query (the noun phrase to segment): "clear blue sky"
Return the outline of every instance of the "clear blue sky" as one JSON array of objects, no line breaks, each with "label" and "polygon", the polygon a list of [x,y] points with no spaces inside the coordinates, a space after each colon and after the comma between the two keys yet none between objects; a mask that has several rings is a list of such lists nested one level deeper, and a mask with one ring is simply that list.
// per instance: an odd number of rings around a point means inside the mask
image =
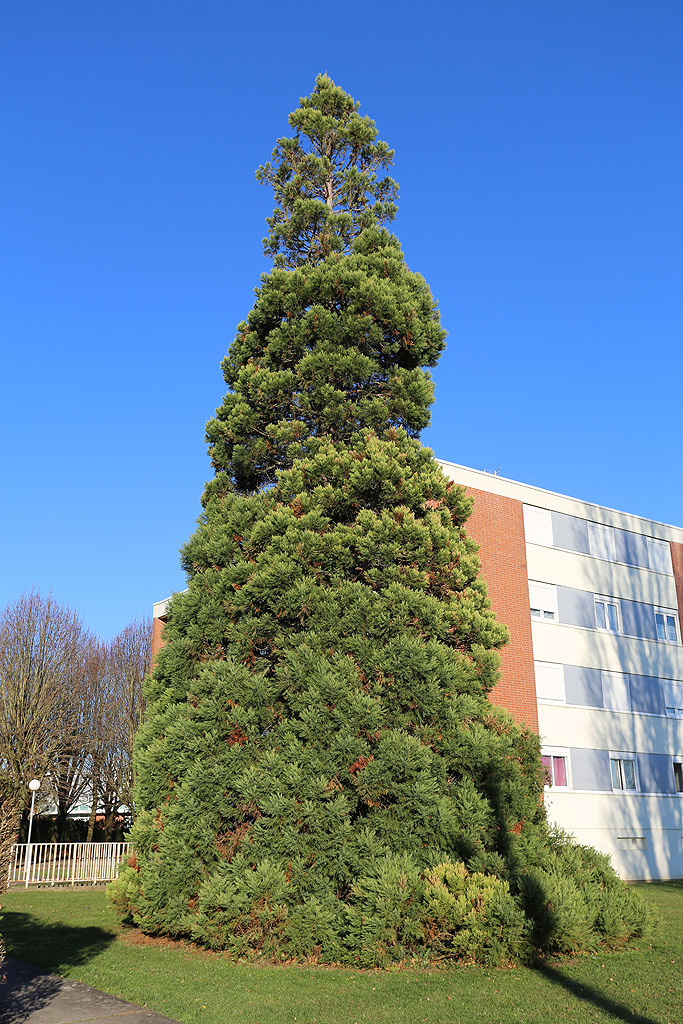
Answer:
[{"label": "clear blue sky", "polygon": [[322,70],[358,99],[396,153],[394,173],[402,190],[396,229],[411,267],[423,273],[439,301],[449,347],[435,372],[436,402],[425,440],[440,457],[668,522],[683,524],[680,444],[683,304],[683,6],[679,0],[529,0],[371,5],[366,2],[233,4],[222,0],[32,0],[1,5],[0,34],[2,241],[2,400],[0,404],[0,607],[30,586],[52,591],[106,638],[184,583],[176,551],[192,532],[208,467],[203,427],[224,393],[219,365],[267,264],[260,245],[273,198],[253,178],[294,108]]}]

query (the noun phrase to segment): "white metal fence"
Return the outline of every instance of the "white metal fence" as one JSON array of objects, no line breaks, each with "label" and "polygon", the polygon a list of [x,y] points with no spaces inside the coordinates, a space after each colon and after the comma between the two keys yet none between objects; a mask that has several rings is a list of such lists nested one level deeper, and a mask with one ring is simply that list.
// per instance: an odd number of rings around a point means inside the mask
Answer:
[{"label": "white metal fence", "polygon": [[23,884],[27,887],[31,884],[78,884],[110,881],[117,877],[120,862],[127,853],[130,844],[125,842],[107,842],[103,843],[31,843],[29,848],[26,844],[15,844],[12,848],[7,884]]}]

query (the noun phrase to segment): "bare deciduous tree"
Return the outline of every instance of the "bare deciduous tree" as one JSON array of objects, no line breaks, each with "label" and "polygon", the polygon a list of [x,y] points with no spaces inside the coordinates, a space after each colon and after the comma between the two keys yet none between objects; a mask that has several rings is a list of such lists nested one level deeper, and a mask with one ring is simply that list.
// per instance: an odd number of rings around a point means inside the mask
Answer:
[{"label": "bare deciduous tree", "polygon": [[83,644],[79,658],[72,667],[71,685],[62,689],[59,713],[60,720],[66,724],[63,740],[47,769],[50,787],[57,810],[56,829],[58,841],[65,841],[68,816],[71,808],[85,796],[89,788],[93,756],[93,700],[100,656],[100,644],[91,636],[89,642]]},{"label": "bare deciduous tree", "polygon": [[0,618],[0,769],[5,775],[11,788],[23,801],[27,799],[27,782],[34,776],[41,778],[48,772],[60,751],[70,744],[76,724],[70,711],[71,699],[70,689],[78,685],[78,675],[91,639],[76,613],[61,605],[50,594],[46,599],[32,591],[6,607]]},{"label": "bare deciduous tree", "polygon": [[151,648],[151,620],[131,621],[109,644],[101,644],[85,630],[78,616],[49,597],[30,592],[8,606],[0,617],[0,771],[22,806],[25,830],[28,805],[27,783],[33,776],[47,780],[41,794],[52,796],[57,808],[57,839],[64,839],[68,814],[75,803],[86,798],[91,802],[88,839],[93,837],[98,807],[105,807],[105,830],[111,835],[117,808],[124,804],[132,810],[132,754],[134,738],[144,714],[142,681],[149,668]]},{"label": "bare deciduous tree", "polygon": [[111,835],[117,810],[122,804],[133,810],[133,774],[132,755],[135,735],[144,718],[143,680],[150,667],[152,622],[147,618],[129,623],[109,644],[99,666],[96,694],[92,702],[94,730],[92,746],[92,780],[93,806],[91,810],[88,837],[92,838],[97,802],[102,804],[105,814],[105,833]]}]

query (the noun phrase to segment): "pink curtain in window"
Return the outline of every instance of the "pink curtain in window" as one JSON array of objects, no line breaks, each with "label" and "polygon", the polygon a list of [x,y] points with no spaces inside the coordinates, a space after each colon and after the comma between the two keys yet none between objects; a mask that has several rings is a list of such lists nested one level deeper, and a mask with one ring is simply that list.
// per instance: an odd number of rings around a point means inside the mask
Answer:
[{"label": "pink curtain in window", "polygon": [[559,786],[567,786],[566,761],[564,757],[553,757],[553,777],[554,785]]}]

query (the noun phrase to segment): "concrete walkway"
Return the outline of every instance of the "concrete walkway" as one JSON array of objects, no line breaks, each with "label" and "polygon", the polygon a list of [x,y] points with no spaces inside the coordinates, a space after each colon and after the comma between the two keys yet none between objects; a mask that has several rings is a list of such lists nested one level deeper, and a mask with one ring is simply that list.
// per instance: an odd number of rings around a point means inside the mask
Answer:
[{"label": "concrete walkway", "polygon": [[7,959],[3,966],[7,981],[0,985],[0,1024],[80,1024],[85,1021],[100,1024],[179,1024],[177,1022],[111,996],[81,983],[49,974],[16,960]]}]

